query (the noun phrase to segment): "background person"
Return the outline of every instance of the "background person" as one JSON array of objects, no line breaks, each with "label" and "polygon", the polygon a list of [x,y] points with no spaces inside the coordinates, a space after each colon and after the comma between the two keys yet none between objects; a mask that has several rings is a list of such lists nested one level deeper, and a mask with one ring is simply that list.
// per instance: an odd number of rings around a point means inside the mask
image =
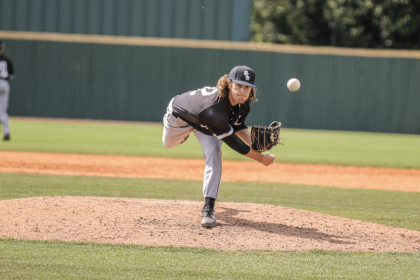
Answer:
[{"label": "background person", "polygon": [[14,77],[14,69],[12,61],[9,57],[4,54],[5,46],[0,38],[0,121],[3,127],[3,140],[7,141],[10,140],[9,121],[9,117],[7,113],[9,101],[10,87],[8,81],[9,79]]},{"label": "background person", "polygon": [[205,164],[203,187],[203,195],[205,199],[205,204],[202,210],[202,227],[213,227],[217,224],[214,210],[215,202],[218,195],[222,170],[222,154],[221,147],[223,142],[239,153],[255,160],[267,166],[273,163],[275,156],[268,153],[262,154],[252,149],[251,135],[245,122],[251,107],[251,98],[256,102],[255,81],[255,72],[250,68],[244,65],[234,67],[229,74],[221,77],[218,82],[217,87],[206,87],[175,96],[170,102],[164,117],[163,143],[166,148],[172,148],[186,141],[190,133],[194,133],[202,147]]}]

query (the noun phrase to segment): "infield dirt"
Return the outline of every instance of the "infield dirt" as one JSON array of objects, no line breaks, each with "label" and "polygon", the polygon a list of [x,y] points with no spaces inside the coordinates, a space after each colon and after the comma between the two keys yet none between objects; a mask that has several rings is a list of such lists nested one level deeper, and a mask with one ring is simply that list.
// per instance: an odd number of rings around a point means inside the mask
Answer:
[{"label": "infield dirt", "polygon": [[[120,177],[135,178],[169,179],[180,180],[203,180],[204,160],[196,159],[185,159],[123,156],[68,154],[55,154],[28,152],[16,152],[0,151],[0,172],[7,173],[21,173],[67,175]],[[257,182],[273,182],[334,187],[407,191],[420,192],[420,169],[405,169],[324,165],[275,163],[267,167],[255,162],[247,161],[223,161],[223,170],[222,181]]]}]

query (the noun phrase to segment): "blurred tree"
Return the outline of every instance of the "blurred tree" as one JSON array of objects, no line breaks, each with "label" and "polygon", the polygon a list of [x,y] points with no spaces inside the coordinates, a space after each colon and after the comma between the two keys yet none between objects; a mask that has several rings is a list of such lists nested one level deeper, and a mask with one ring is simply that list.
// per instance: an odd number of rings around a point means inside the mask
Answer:
[{"label": "blurred tree", "polygon": [[256,0],[253,7],[251,29],[253,42],[269,42],[287,44],[312,45],[324,45],[348,47],[408,49],[420,49],[420,0],[317,0]]}]

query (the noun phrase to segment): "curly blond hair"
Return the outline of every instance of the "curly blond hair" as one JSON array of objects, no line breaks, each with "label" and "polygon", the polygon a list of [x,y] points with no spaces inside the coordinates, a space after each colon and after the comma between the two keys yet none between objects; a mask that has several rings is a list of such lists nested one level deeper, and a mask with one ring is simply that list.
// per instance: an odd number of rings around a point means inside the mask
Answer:
[{"label": "curly blond hair", "polygon": [[[226,74],[223,76],[218,80],[217,87],[219,90],[219,97],[224,98],[228,97],[229,93],[229,89],[228,87],[231,82],[229,79],[227,74]],[[256,97],[256,91],[254,87],[252,87],[251,90],[251,92],[248,99],[252,98],[254,102],[258,101],[258,99]]]}]

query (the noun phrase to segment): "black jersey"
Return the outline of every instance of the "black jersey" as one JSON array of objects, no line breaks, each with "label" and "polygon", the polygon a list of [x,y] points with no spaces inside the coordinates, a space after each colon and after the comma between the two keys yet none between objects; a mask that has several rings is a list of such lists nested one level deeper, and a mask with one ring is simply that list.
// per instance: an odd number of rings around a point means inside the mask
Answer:
[{"label": "black jersey", "polygon": [[12,60],[7,56],[4,53],[0,52],[0,79],[8,80],[10,77],[10,76],[14,74],[14,70]]},{"label": "black jersey", "polygon": [[206,135],[213,135],[220,139],[230,136],[232,133],[247,128],[244,122],[251,108],[251,100],[248,100],[242,104],[234,106],[231,105],[229,98],[223,98],[219,97],[219,90],[215,87],[205,87],[194,91],[190,91],[175,97],[173,103],[173,112],[174,116],[181,118],[194,128]]}]

